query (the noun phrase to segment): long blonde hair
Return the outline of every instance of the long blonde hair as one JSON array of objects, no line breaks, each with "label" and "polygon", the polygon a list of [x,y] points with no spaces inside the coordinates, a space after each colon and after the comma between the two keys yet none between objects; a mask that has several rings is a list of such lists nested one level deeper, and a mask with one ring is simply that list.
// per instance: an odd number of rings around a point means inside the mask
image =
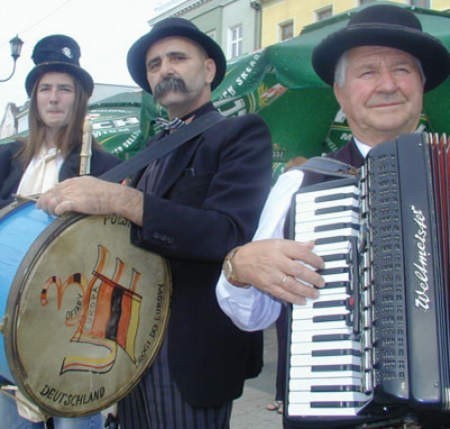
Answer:
[{"label": "long blonde hair", "polygon": [[[72,111],[69,116],[68,124],[62,127],[58,131],[56,140],[57,148],[61,150],[63,157],[66,157],[75,147],[81,147],[82,141],[83,124],[87,109],[87,104],[89,97],[84,89],[75,77],[72,76],[74,81],[75,95]],[[37,89],[40,81],[45,74],[44,72],[36,81],[31,93],[28,118],[29,126],[29,135],[25,142],[23,149],[19,154],[19,158],[25,167],[27,166],[33,157],[39,153],[45,143],[45,131],[46,126],[39,114],[37,106]]]}]

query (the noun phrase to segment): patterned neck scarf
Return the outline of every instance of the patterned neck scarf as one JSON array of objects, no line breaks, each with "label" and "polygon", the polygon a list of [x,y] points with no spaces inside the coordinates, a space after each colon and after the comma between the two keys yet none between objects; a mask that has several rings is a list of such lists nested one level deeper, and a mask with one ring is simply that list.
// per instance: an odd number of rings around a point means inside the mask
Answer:
[{"label": "patterned neck scarf", "polygon": [[39,155],[33,158],[27,167],[21,179],[17,192],[18,195],[27,196],[39,194],[44,192],[53,187],[58,181],[59,170],[62,164],[63,159],[59,152],[56,148],[47,148],[43,147]]}]

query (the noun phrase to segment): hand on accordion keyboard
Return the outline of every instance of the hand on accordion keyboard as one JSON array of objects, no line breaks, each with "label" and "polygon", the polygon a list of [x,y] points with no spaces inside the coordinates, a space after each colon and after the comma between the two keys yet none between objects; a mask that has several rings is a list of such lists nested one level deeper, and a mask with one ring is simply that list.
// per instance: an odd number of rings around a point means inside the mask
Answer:
[{"label": "hand on accordion keyboard", "polygon": [[317,298],[319,294],[317,288],[324,287],[324,279],[315,271],[324,267],[322,258],[312,252],[313,242],[304,243],[291,240],[268,239],[255,241],[240,247],[233,257],[233,270],[239,283],[251,285],[283,301],[298,304],[304,304],[307,298]]}]

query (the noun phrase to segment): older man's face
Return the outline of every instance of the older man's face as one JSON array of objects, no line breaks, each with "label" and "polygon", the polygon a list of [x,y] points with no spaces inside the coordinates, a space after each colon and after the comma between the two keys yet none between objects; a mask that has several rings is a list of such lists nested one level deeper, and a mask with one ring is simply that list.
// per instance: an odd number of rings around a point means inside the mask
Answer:
[{"label": "older man's face", "polygon": [[363,142],[372,146],[379,143],[396,137],[400,134],[414,132],[418,124],[422,110],[423,94],[423,83],[418,64],[414,57],[407,53],[397,49],[379,46],[361,46],[348,51],[348,62],[343,86],[334,85],[335,94],[338,101],[347,117],[349,124],[354,136]]},{"label": "older man's face", "polygon": [[206,102],[210,100],[210,85],[214,78],[216,70],[214,61],[208,57],[201,47],[188,39],[181,37],[173,36],[162,39],[154,43],[149,49],[146,56],[147,79],[152,90],[155,100],[167,109],[170,116],[181,116],[192,111]]}]

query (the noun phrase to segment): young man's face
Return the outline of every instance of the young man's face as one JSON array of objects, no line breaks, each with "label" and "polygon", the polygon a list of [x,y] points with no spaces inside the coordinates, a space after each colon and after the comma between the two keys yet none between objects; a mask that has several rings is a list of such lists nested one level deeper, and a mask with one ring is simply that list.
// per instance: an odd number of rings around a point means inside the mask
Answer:
[{"label": "young man's face", "polygon": [[393,48],[378,46],[361,46],[349,50],[347,55],[348,60],[343,87],[334,83],[335,95],[347,118],[354,136],[363,142],[372,146],[386,140],[394,138],[403,133],[411,133],[415,131],[419,121],[422,109],[423,93],[424,84],[417,60],[406,52]]},{"label": "young man's face", "polygon": [[68,124],[72,113],[75,99],[75,86],[73,77],[67,73],[53,72],[48,72],[41,77],[37,86],[36,95],[37,107],[40,118],[48,128],[57,129],[62,127]]},{"label": "young man's face", "polygon": [[153,95],[156,101],[168,110],[170,117],[182,116],[209,101],[211,92],[210,85],[215,75],[216,69],[214,61],[206,56],[205,52],[200,46],[186,38],[180,37],[167,37],[156,42],[147,50],[146,61],[147,79],[152,90]]}]

